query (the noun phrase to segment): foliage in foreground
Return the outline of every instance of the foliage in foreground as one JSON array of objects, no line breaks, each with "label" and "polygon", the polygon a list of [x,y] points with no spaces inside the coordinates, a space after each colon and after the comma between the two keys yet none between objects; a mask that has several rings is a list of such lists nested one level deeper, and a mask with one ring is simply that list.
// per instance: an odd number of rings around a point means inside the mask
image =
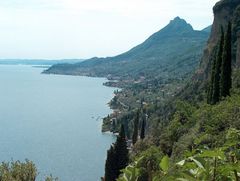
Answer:
[{"label": "foliage in foreground", "polygon": [[[3,162],[0,166],[0,181],[35,181],[37,177],[38,174],[37,169],[33,162],[26,160],[25,162],[15,161],[16,162],[7,163]],[[45,181],[57,181],[57,178],[53,178],[52,176],[47,176],[49,177],[46,177]]]},{"label": "foliage in foreground", "polygon": [[174,180],[187,181],[207,181],[211,180],[216,181],[230,181],[235,180],[239,181],[240,163],[240,96],[236,91],[238,90],[232,90],[232,97],[228,97],[215,105],[210,105],[202,103],[197,106],[193,106],[186,102],[178,102],[176,111],[169,123],[164,125],[159,122],[159,126],[155,126],[154,135],[149,135],[146,139],[137,141],[132,151],[132,162],[127,168],[122,171],[122,176],[118,179],[121,181],[135,180],[140,181],[152,180],[159,181],[170,181]]},{"label": "foliage in foreground", "polygon": [[144,172],[141,166],[142,160],[150,160],[149,155],[145,155],[141,157],[136,161],[132,164],[122,170],[122,174],[118,181],[139,181],[143,180],[164,181],[210,181],[208,180],[217,181],[239,181],[240,177],[240,146],[239,142],[240,138],[240,131],[235,129],[229,129],[226,133],[226,141],[224,145],[220,147],[212,149],[207,148],[203,149],[196,149],[186,153],[185,155],[185,159],[177,162],[171,162],[169,156],[163,156],[158,163],[157,170],[152,170],[153,179],[143,178]]}]

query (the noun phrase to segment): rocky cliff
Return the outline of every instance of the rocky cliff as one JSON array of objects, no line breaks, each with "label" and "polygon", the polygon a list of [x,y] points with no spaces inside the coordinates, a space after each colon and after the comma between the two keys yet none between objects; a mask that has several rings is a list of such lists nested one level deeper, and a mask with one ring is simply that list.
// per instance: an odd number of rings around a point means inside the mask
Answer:
[{"label": "rocky cliff", "polygon": [[[211,31],[210,36],[208,40],[207,46],[205,47],[203,55],[200,62],[200,65],[196,72],[193,76],[191,81],[180,94],[180,96],[186,99],[191,100],[195,97],[197,99],[203,99],[207,84],[210,76],[212,60],[213,60],[219,39],[220,35],[221,28],[222,26],[225,31],[229,22],[233,23],[232,24],[232,36],[233,38],[232,43],[233,47],[232,56],[233,67],[240,67],[240,10],[240,0],[221,0],[214,6],[213,10],[214,16],[214,20]],[[192,94],[193,96],[188,96]]]},{"label": "rocky cliff", "polygon": [[[200,66],[200,67],[197,71],[195,77],[194,75],[194,79],[201,80],[205,80],[207,79],[210,72],[211,62],[211,57],[213,56],[215,48],[217,45],[220,36],[220,30],[222,26],[224,30],[225,30],[229,21],[233,23],[233,34],[234,40],[233,38],[233,43],[236,48],[236,35],[239,28],[239,24],[236,22],[239,22],[240,18],[239,12],[240,6],[240,0],[222,0],[216,4],[213,9],[214,15],[214,20],[209,40],[208,39],[208,44],[205,50],[204,49],[204,54],[201,61]],[[237,61],[236,60],[236,51],[234,51],[233,54],[233,62]]]}]

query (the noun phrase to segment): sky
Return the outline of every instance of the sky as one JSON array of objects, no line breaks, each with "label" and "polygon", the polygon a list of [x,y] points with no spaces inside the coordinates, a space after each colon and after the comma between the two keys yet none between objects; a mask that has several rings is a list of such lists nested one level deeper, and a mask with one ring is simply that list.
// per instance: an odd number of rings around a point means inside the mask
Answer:
[{"label": "sky", "polygon": [[153,33],[158,31],[169,23],[168,22],[178,16],[184,19],[193,26],[194,29],[200,30],[212,24],[213,20],[213,15],[212,8],[218,0],[0,0],[0,59],[9,59],[14,58],[25,59],[66,59],[77,58],[84,59],[97,56],[100,57],[113,56],[124,52],[141,43]]}]

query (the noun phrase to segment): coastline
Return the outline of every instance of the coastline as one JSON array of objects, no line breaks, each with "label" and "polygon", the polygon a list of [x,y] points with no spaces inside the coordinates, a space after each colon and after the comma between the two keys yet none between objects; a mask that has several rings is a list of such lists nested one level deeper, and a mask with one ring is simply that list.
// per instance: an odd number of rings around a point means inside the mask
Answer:
[{"label": "coastline", "polygon": [[111,78],[102,76],[94,76],[82,74],[67,74],[59,73],[53,72],[55,73],[49,72],[47,72],[48,69],[45,70],[41,72],[43,73],[40,74],[53,75],[71,76],[87,77],[94,78],[102,78],[106,79],[106,82],[103,83],[103,87],[104,86],[112,88],[116,88],[113,93],[113,95],[112,97],[107,104],[110,109],[112,112],[101,119],[101,132],[104,134],[109,134],[116,135],[116,132],[109,127],[112,126],[108,124],[110,123],[112,118],[115,118],[115,115],[119,115],[120,111],[119,112],[120,107],[116,109],[115,107],[114,109],[112,105],[111,107],[111,103],[116,96],[117,96],[115,92],[116,90],[119,94],[119,91],[123,90],[124,88],[118,85],[120,84],[119,80],[115,80]]}]

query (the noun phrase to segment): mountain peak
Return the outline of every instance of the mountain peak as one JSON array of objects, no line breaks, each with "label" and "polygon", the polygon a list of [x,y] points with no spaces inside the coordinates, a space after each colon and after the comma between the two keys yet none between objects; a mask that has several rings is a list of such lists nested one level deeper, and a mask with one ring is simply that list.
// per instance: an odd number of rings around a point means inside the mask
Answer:
[{"label": "mountain peak", "polygon": [[172,20],[170,21],[176,21],[174,22],[178,21],[182,21],[187,22],[183,19],[182,19],[178,16],[176,17]]},{"label": "mountain peak", "polygon": [[155,41],[163,41],[165,38],[170,37],[191,37],[198,36],[194,30],[191,25],[184,20],[177,16],[177,17],[170,21],[170,23],[164,27],[164,28],[159,31],[155,33],[146,40],[145,42],[147,42],[151,44],[150,42]]},{"label": "mountain peak", "polygon": [[192,26],[183,19],[178,16],[176,17],[172,20],[170,22],[166,27],[170,28],[169,29],[181,31],[183,30],[186,31],[193,31],[193,30]]}]

